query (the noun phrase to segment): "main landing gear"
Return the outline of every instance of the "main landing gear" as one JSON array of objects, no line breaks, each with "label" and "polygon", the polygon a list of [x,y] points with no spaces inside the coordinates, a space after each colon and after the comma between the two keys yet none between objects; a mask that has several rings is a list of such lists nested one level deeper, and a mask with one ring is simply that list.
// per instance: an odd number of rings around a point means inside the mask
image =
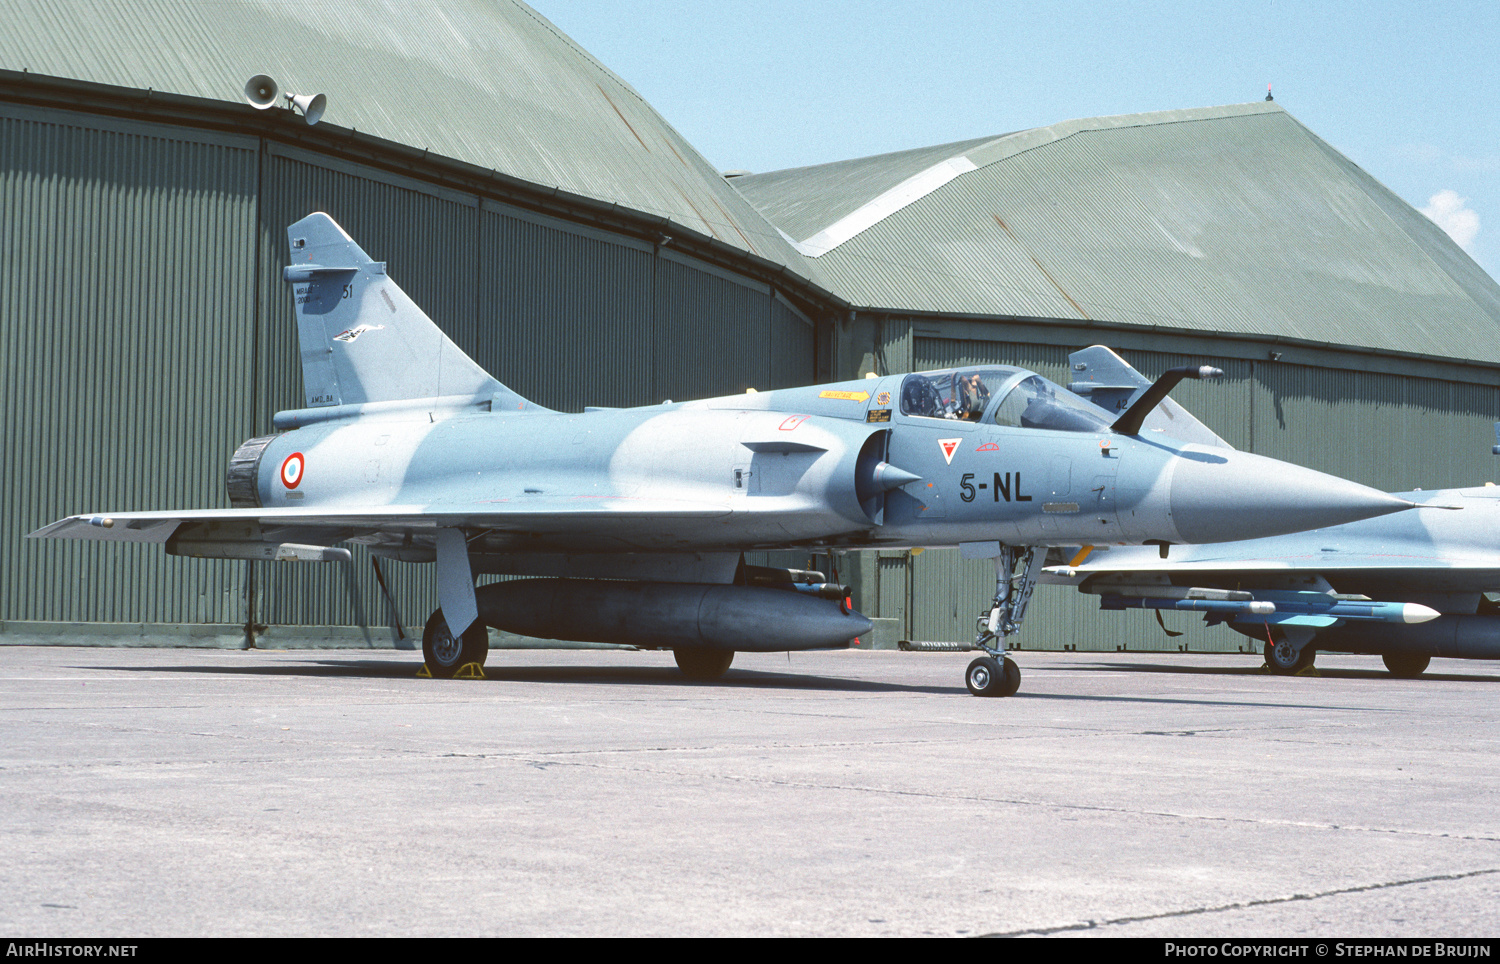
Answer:
[{"label": "main landing gear", "polygon": [[1430,663],[1430,656],[1423,654],[1401,653],[1387,653],[1382,656],[1384,664],[1390,673],[1398,678],[1413,679],[1420,677],[1426,670]]},{"label": "main landing gear", "polygon": [[717,679],[726,673],[730,666],[734,657],[733,650],[720,650],[686,647],[673,649],[675,660],[679,668],[687,678],[695,680],[706,680]]},{"label": "main landing gear", "polygon": [[1267,671],[1275,675],[1294,675],[1311,668],[1314,663],[1316,651],[1312,643],[1312,634],[1304,631],[1300,632],[1287,628],[1282,628],[1273,639],[1268,639],[1264,646],[1264,654]]},{"label": "main landing gear", "polygon": [[1005,654],[1005,638],[1018,632],[1038,577],[1045,562],[1046,548],[1018,550],[1014,547],[1002,546],[994,561],[996,569],[996,590],[990,608],[980,614],[974,647],[988,654],[971,661],[964,679],[971,694],[983,697],[1002,697],[1014,695],[1019,689],[1021,674],[1018,665]]},{"label": "main landing gear", "polygon": [[465,665],[471,663],[483,665],[488,653],[488,630],[484,623],[476,619],[460,637],[454,637],[441,609],[437,609],[428,620],[423,631],[423,651],[426,664],[431,675],[436,678],[451,678]]}]

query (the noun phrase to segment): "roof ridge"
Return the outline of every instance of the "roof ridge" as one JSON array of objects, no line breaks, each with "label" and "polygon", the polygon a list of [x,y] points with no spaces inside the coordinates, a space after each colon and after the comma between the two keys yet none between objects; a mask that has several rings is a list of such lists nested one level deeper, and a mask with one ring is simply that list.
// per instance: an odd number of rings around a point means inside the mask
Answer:
[{"label": "roof ridge", "polygon": [[1261,114],[1287,113],[1279,104],[1260,102],[1197,108],[1187,108],[1073,119],[1003,135],[966,153],[967,157],[978,169],[1027,151],[1083,133],[1103,130],[1216,120]]},{"label": "roof ridge", "polygon": [[[1011,135],[1004,134],[963,139],[955,141],[898,150],[801,166],[754,173],[746,176],[753,178],[775,175],[794,175],[835,166],[892,159],[900,156],[928,152],[935,152],[942,148],[951,147],[956,149],[964,145],[980,146]],[[948,157],[958,157],[964,154],[965,150],[954,150]]]}]

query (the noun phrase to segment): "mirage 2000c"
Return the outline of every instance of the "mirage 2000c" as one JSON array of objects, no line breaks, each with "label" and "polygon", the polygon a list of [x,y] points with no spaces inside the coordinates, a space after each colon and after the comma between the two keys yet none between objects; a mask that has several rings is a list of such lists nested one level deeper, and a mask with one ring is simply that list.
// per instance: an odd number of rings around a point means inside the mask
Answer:
[{"label": "mirage 2000c", "polygon": [[[518,396],[468,358],[331,218],[318,212],[288,228],[292,264],[283,272],[295,295],[306,407],[275,415],[276,434],[243,442],[227,468],[230,509],[92,513],[55,521],[32,536],[162,543],[168,553],[193,557],[347,562],[346,544],[364,544],[376,559],[435,563],[439,604],[423,630],[423,656],[435,676],[487,658],[487,626],[532,636],[671,649],[684,673],[708,679],[726,672],[735,652],[844,648],[872,625],[851,609],[845,590],[816,573],[744,565],[745,552],[782,549],[839,551],[959,546],[965,558],[995,560],[996,592],[981,617],[966,685],[977,695],[1010,695],[1019,687],[1020,671],[1005,652],[1005,638],[1018,631],[1047,547],[1109,544],[1175,545],[1244,539],[1337,524],[1408,508],[1402,499],[1315,471],[1154,431],[1153,420],[1186,413],[1164,396],[1180,378],[1217,375],[1211,368],[1173,369],[1122,413],[1108,411],[1025,369],[989,365],[634,408],[555,413]],[[480,573],[532,576],[474,588]]]}]

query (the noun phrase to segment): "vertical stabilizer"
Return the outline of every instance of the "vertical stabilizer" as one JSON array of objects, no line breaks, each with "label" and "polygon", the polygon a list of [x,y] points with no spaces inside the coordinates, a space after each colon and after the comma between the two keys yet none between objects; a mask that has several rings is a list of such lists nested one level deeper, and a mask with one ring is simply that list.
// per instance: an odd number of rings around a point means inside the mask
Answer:
[{"label": "vertical stabilizer", "polygon": [[326,214],[314,213],[287,228],[292,259],[283,276],[293,286],[307,407],[311,408],[442,397],[495,398],[497,411],[532,407],[497,381],[453,343],[421,309],[386,275],[384,263],[373,261],[343,229]]}]

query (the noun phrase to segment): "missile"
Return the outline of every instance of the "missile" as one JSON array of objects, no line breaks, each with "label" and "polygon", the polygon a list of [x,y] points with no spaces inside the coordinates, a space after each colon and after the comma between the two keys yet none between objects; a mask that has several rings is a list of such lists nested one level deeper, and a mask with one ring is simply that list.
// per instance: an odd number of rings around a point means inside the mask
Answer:
[{"label": "missile", "polygon": [[279,562],[333,562],[348,563],[352,560],[350,550],[339,547],[282,543],[184,539],[171,538],[166,542],[165,551],[170,555],[205,558],[261,560]]},{"label": "missile", "polygon": [[822,572],[815,571],[743,565],[741,570],[745,585],[794,591],[837,601],[844,600],[850,596],[851,588],[842,584],[830,582]]},{"label": "missile", "polygon": [[1164,599],[1106,595],[1101,598],[1101,610],[1122,610],[1131,608],[1204,612],[1223,614],[1231,616],[1244,615],[1269,615],[1277,612],[1277,606],[1269,601],[1249,600],[1190,599]]},{"label": "missile", "polygon": [[1299,616],[1313,616],[1347,620],[1365,620],[1391,623],[1418,624],[1435,619],[1442,614],[1422,604],[1343,599],[1318,593],[1289,594],[1302,597],[1322,597],[1290,599],[1163,598],[1110,594],[1101,596],[1101,610],[1121,610],[1131,608],[1205,612],[1236,621],[1257,621],[1255,617],[1272,617],[1267,621]]},{"label": "missile", "polygon": [[[1438,618],[1442,613],[1424,605],[1412,603],[1373,602],[1366,603],[1356,602],[1342,602],[1323,611],[1323,613],[1345,619],[1362,619],[1393,623],[1419,624]],[[1278,610],[1282,610],[1283,604],[1278,604]]]},{"label": "missile", "polygon": [[872,627],[870,620],[838,603],[809,593],[751,586],[564,579],[526,579],[481,586],[476,593],[480,620],[490,627],[534,637],[667,648],[687,647],[766,652],[844,648]]}]

